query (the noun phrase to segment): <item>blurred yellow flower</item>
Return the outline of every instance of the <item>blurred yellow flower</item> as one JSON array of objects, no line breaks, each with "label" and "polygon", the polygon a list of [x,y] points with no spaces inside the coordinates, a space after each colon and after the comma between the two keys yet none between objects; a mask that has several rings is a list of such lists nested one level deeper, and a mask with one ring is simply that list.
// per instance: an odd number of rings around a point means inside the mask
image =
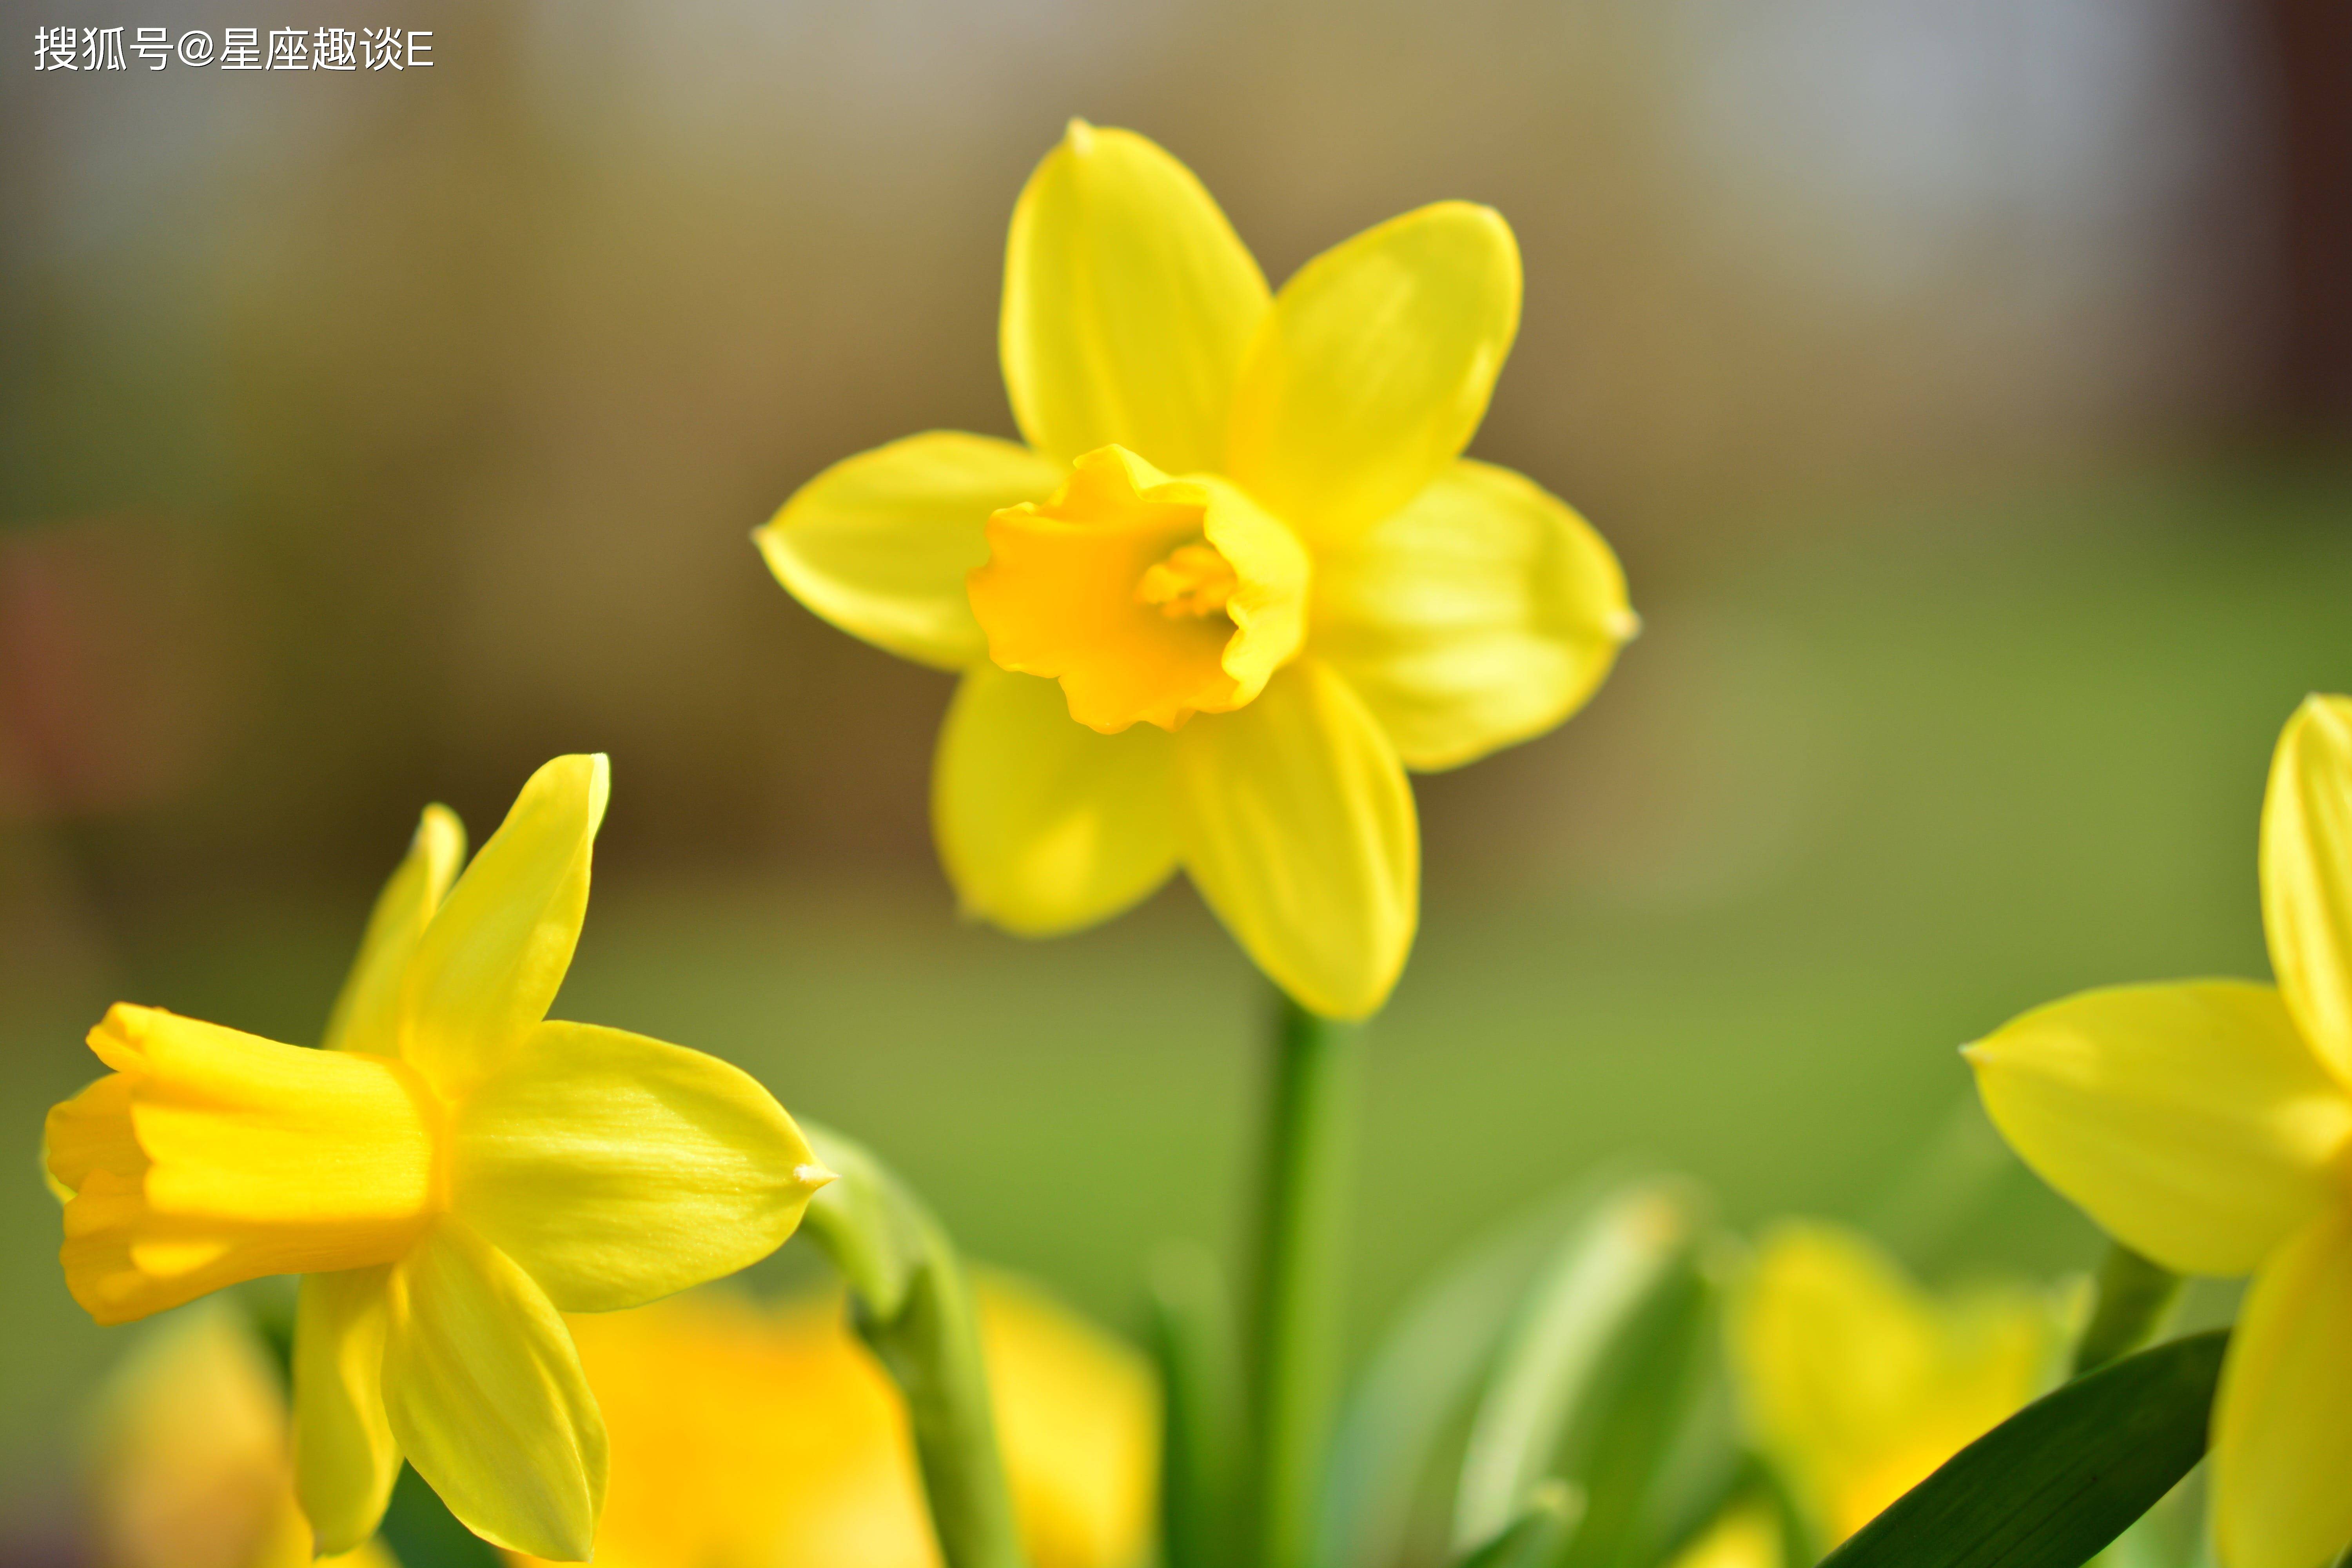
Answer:
[{"label": "blurred yellow flower", "polygon": [[1517,328],[1522,277],[1512,233],[1490,208],[1443,202],[1381,224],[1309,262],[1276,294],[1192,172],[1140,135],[1075,122],[1019,196],[1009,237],[1000,334],[1002,367],[1024,445],[950,431],[919,435],[837,463],[801,489],[755,536],[778,580],[820,616],[891,652],[964,674],[939,744],[932,807],[942,861],[967,910],[1028,935],[1064,932],[1107,919],[1151,893],[1181,865],[1258,964],[1307,1008],[1347,1018],[1376,1010],[1395,983],[1417,924],[1419,846],[1407,769],[1448,769],[1552,728],[1591,694],[1636,624],[1612,553],[1574,510],[1517,473],[1462,459]]},{"label": "blurred yellow flower", "polygon": [[[207,1302],[159,1325],[111,1375],[100,1398],[87,1456],[92,1568],[309,1568],[311,1535],[294,1498],[286,1402],[278,1378],[241,1312]],[[321,1568],[397,1568],[381,1543],[370,1540],[349,1552],[321,1560]]]},{"label": "blurred yellow flower", "polygon": [[[921,1496],[903,1405],[887,1377],[846,1330],[838,1297],[807,1298],[770,1308],[714,1289],[575,1325],[589,1378],[606,1414],[613,1439],[612,1489],[596,1543],[598,1568],[933,1568],[939,1560]],[[1034,1568],[1129,1568],[1147,1560],[1152,1534],[1158,1432],[1155,1392],[1149,1370],[1133,1353],[1036,1293],[995,1276],[977,1281],[982,1337],[1004,1457],[1025,1547]]]},{"label": "blurred yellow flower", "polygon": [[1967,1050],[1988,1112],[2025,1162],[2123,1243],[2178,1273],[2254,1276],[2226,1356],[2213,1420],[2215,1540],[2226,1568],[2317,1568],[2352,1542],[2352,698],[2311,697],[2286,724],[2273,759],[2261,825],[2259,863],[2264,926],[2277,985],[2216,979],[2094,990],[2027,1013]]},{"label": "blurred yellow flower", "polygon": [[1770,1507],[1760,1501],[1748,1500],[1728,1509],[1672,1560],[1671,1568],[1782,1568],[1785,1559],[1780,1526]]},{"label": "blurred yellow flower", "polygon": [[587,901],[591,847],[608,795],[604,758],[570,755],[541,767],[460,879],[463,829],[446,809],[428,808],[411,850],[380,899],[320,1051],[291,1047],[153,1009],[118,1004],[89,1038],[112,1073],[48,1113],[44,1163],[67,1201],[61,1258],[72,1294],[101,1323],[125,1322],[257,1275],[302,1273],[294,1357],[296,1486],[322,1552],[346,1551],[374,1531],[404,1456],[467,1525],[489,1540],[560,1558],[585,1559],[605,1479],[604,1431],[560,1312],[632,1306],[739,1268],[782,1243],[825,1173],[782,1109],[750,1077],[713,1058],[635,1035],[543,1017],[568,968]]},{"label": "blurred yellow flower", "polygon": [[1931,1298],[1864,1237],[1824,1224],[1790,1221],[1769,1233],[1732,1304],[1729,1338],[1735,1382],[1750,1434],[1826,1545],[1843,1541],[1971,1441],[2019,1409],[2037,1393],[2058,1346],[2060,1321],[2050,1300],[2024,1290],[1989,1289],[1947,1300]]}]

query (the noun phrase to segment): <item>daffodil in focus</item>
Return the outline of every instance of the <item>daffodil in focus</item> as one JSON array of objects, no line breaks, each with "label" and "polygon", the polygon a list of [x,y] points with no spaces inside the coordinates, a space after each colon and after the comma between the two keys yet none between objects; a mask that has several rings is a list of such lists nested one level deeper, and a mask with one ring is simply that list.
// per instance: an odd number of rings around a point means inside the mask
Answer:
[{"label": "daffodil in focus", "polygon": [[609,777],[603,756],[563,756],[540,769],[462,878],[463,833],[454,815],[434,806],[380,899],[320,1050],[292,1047],[151,1008],[118,1004],[88,1038],[111,1073],[48,1113],[45,1164],[66,1202],[62,1264],[73,1297],[101,1323],[124,1323],[255,1276],[298,1272],[293,1447],[298,1497],[324,1554],[350,1550],[374,1532],[404,1457],[471,1529],[495,1542],[557,1559],[586,1559],[606,1479],[605,1431],[561,1313],[627,1308],[734,1270],[777,1247],[796,1227],[809,1195],[826,1179],[791,1119],[757,1082],[715,1058],[616,1030],[545,1019],[577,942]]},{"label": "daffodil in focus", "polygon": [[1337,1018],[1376,1010],[1398,977],[1418,921],[1419,841],[1407,770],[1449,769],[1552,728],[1586,700],[1636,625],[1612,552],[1570,507],[1516,472],[1464,459],[1519,321],[1521,268],[1512,232],[1491,208],[1446,201],[1392,218],[1314,258],[1276,293],[1191,171],[1140,135],[1075,122],[1018,197],[1007,247],[999,349],[1011,404],[1026,445],[950,431],[918,435],[835,464],[798,491],[755,537],[780,582],[820,616],[893,653],[962,674],[934,763],[933,821],[942,861],[967,910],[1025,935],[1068,932],[1129,908],[1181,867],[1258,964],[1307,1009]]},{"label": "daffodil in focus", "polygon": [[2179,1274],[2253,1276],[2225,1358],[2212,1425],[2214,1536],[2224,1568],[2318,1568],[2352,1543],[2352,698],[2312,697],[2287,723],[2273,758],[2261,824],[2259,857],[2263,916],[2276,985],[2210,979],[2091,991],[2030,1012],[1967,1050],[1988,1112],[2026,1163],[2127,1247]]},{"label": "daffodil in focus", "polygon": [[[841,1300],[829,1294],[769,1306],[714,1289],[575,1324],[587,1374],[611,1425],[612,1492],[596,1544],[598,1568],[929,1568],[938,1563],[904,1408],[894,1384],[845,1326]],[[1027,1559],[1036,1568],[1133,1568],[1148,1560],[1153,1524],[1158,1413],[1150,1373],[1138,1356],[1039,1294],[999,1277],[981,1276],[977,1290],[983,1347],[1007,1471]]]},{"label": "daffodil in focus", "polygon": [[[1815,1223],[1787,1223],[1767,1236],[1734,1302],[1729,1324],[1732,1369],[1750,1436],[1775,1468],[1825,1546],[1845,1540],[1963,1447],[2021,1407],[2041,1391],[2060,1343],[2060,1317],[2048,1299],[2023,1289],[1989,1289],[1944,1300],[1927,1294],[1867,1239]],[[1753,1530],[1733,1533],[1752,1546]]]},{"label": "daffodil in focus", "polygon": [[[311,1534],[296,1503],[289,1449],[289,1415],[281,1383],[243,1313],[224,1304],[207,1303],[165,1321],[110,1374],[98,1402],[86,1462],[91,1568],[310,1568]],[[397,1568],[380,1542],[369,1541],[351,1552],[321,1560],[320,1568]]]}]

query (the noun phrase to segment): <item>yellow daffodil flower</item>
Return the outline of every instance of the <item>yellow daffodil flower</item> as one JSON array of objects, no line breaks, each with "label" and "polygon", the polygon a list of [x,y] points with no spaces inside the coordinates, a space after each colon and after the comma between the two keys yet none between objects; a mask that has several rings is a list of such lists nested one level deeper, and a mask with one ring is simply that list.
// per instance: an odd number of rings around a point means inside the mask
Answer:
[{"label": "yellow daffodil flower", "polygon": [[[612,1492],[596,1543],[600,1568],[934,1568],[938,1562],[898,1391],[845,1327],[838,1296],[806,1297],[771,1308],[717,1289],[575,1324],[587,1374],[611,1425]],[[982,1342],[1009,1481],[1027,1556],[1035,1568],[1132,1568],[1147,1560],[1152,1537],[1158,1433],[1155,1387],[1140,1358],[1032,1290],[987,1274],[976,1280]]]},{"label": "yellow daffodil flower", "polygon": [[1392,218],[1311,260],[1276,293],[1191,171],[1140,135],[1074,122],[1018,198],[1008,244],[999,345],[1013,411],[1027,446],[951,431],[919,435],[840,462],[803,487],[755,536],[778,580],[818,616],[895,654],[963,674],[939,744],[932,815],[942,861],[967,910],[1024,935],[1057,934],[1106,920],[1153,892],[1180,865],[1257,963],[1307,1008],[1343,1018],[1376,1010],[1397,979],[1417,924],[1419,843],[1407,769],[1447,769],[1551,729],[1586,700],[1636,625],[1612,552],[1570,507],[1517,473],[1462,458],[1517,329],[1522,276],[1512,232],[1490,208],[1447,201]]},{"label": "yellow daffodil flower", "polygon": [[[242,1312],[223,1304],[206,1303],[165,1321],[111,1373],[98,1403],[87,1464],[92,1568],[310,1568],[311,1533],[296,1502],[289,1448],[289,1414],[279,1378]],[[380,1542],[369,1540],[349,1552],[320,1560],[320,1568],[397,1568]]]},{"label": "yellow daffodil flower", "polygon": [[1729,1322],[1731,1365],[1748,1430],[1825,1544],[1843,1542],[1970,1442],[2014,1413],[2039,1392],[2060,1341],[2060,1319],[2048,1299],[2020,1289],[1987,1289],[1941,1300],[1926,1293],[1874,1246],[1857,1235],[1819,1223],[1787,1223],[1767,1236],[1734,1302]]},{"label": "yellow daffodil flower", "polygon": [[320,1051],[292,1047],[151,1008],[118,1004],[89,1037],[111,1073],[48,1113],[45,1164],[65,1192],[63,1267],[71,1293],[100,1323],[123,1323],[257,1275],[301,1273],[294,1360],[296,1488],[322,1552],[348,1551],[374,1531],[404,1456],[466,1524],[490,1541],[562,1560],[586,1558],[605,1480],[605,1432],[560,1311],[630,1307],[745,1266],[789,1237],[824,1173],[790,1118],[755,1080],[714,1058],[621,1031],[544,1019],[576,946],[608,784],[604,757],[564,756],[540,769],[462,878],[463,832],[453,814],[434,806],[378,902]]},{"label": "yellow daffodil flower", "polygon": [[2213,1421],[2213,1530],[2226,1568],[2317,1568],[2352,1542],[2352,698],[2309,699],[2287,723],[2273,758],[2261,824],[2259,859],[2263,919],[2276,985],[2212,979],[2090,991],[2028,1013],[1967,1050],[1988,1113],[2027,1164],[2126,1245],[2179,1274],[2254,1276],[2225,1359]]}]

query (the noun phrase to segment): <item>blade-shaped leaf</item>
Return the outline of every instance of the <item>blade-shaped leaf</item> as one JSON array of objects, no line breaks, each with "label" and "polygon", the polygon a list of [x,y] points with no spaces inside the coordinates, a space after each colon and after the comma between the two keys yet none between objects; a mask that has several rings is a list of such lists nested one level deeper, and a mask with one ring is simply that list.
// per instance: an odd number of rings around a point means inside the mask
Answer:
[{"label": "blade-shaped leaf", "polygon": [[1563,1242],[1537,1280],[1509,1331],[1474,1420],[1455,1500],[1454,1541],[1458,1548],[1492,1538],[1517,1519],[1558,1458],[1562,1441],[1597,1384],[1612,1347],[1692,1247],[1703,1200],[1685,1182],[1661,1178],[1633,1184],[1601,1203]]},{"label": "blade-shaped leaf", "polygon": [[1583,1511],[1582,1497],[1567,1484],[1556,1479],[1538,1484],[1521,1516],[1491,1540],[1459,1557],[1454,1568],[1539,1568],[1549,1561]]},{"label": "blade-shaped leaf", "polygon": [[1581,1184],[1572,1194],[1544,1205],[1539,1213],[1480,1239],[1419,1290],[1397,1315],[1348,1398],[1327,1468],[1318,1559],[1339,1568],[1387,1568],[1398,1556],[1411,1526],[1417,1496],[1448,1432],[1460,1430],[1517,1306],[1549,1249],[1593,1199]]},{"label": "blade-shaped leaf", "polygon": [[1825,1568],[2078,1568],[2155,1504],[2193,1467],[2205,1449],[2209,1415],[2228,1336],[2223,1330],[2174,1341],[2122,1359],[2045,1395],[1962,1450],[1822,1561]]},{"label": "blade-shaped leaf", "polygon": [[1218,1568],[1236,1556],[1231,1540],[1239,1478],[1234,1472],[1240,1447],[1242,1398],[1234,1355],[1231,1304],[1221,1268],[1205,1248],[1183,1244],[1163,1247],[1152,1259],[1148,1280],[1153,1350],[1161,1373],[1163,1427],[1160,1506],[1165,1568]]}]

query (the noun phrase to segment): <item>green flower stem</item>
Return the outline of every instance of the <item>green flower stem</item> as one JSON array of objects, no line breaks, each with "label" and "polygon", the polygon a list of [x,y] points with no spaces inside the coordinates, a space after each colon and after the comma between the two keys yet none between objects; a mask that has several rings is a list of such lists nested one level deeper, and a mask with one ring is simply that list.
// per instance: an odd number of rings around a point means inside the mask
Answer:
[{"label": "green flower stem", "polygon": [[2081,1376],[2143,1346],[2159,1333],[2184,1285],[2181,1279],[2118,1242],[2112,1242],[2096,1277],[2095,1311],[2076,1347],[2072,1375]]},{"label": "green flower stem", "polygon": [[930,1514],[946,1568],[1025,1568],[1000,1453],[971,1291],[954,1249],[936,1218],[892,1173],[863,1147],[836,1134],[803,1125],[821,1160],[839,1176],[811,1202],[803,1226],[828,1253],[850,1286],[853,1325],[899,1387],[906,1402]]},{"label": "green flower stem", "polygon": [[1249,1354],[1251,1450],[1247,1556],[1259,1568],[1305,1568],[1312,1551],[1317,1504],[1340,1371],[1347,1208],[1350,1184],[1360,1055],[1358,1027],[1315,1016],[1285,997],[1279,1013],[1263,1179]]}]

